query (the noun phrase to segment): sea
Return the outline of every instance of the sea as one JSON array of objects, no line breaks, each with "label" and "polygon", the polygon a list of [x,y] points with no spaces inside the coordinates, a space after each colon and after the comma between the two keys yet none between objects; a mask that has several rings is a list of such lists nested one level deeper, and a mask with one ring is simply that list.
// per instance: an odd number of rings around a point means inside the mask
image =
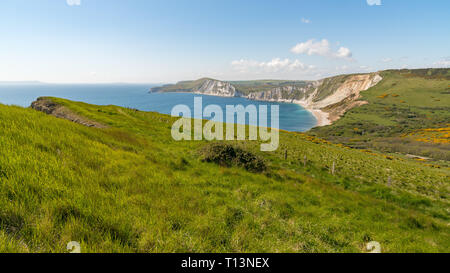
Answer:
[{"label": "sea", "polygon": [[[173,107],[177,105],[182,104],[189,106],[193,114],[194,112],[194,97],[202,97],[203,108],[209,105],[219,105],[225,114],[227,105],[244,105],[242,106],[255,105],[258,110],[260,105],[268,105],[269,113],[272,105],[279,105],[279,129],[290,131],[301,132],[307,131],[316,125],[317,121],[313,115],[299,105],[290,103],[284,103],[257,101],[250,100],[243,98],[235,98],[201,95],[189,93],[149,93],[150,88],[158,85],[151,84],[55,84],[33,83],[0,83],[0,103],[7,105],[15,105],[23,107],[29,107],[33,101],[42,96],[50,96],[85,102],[90,104],[103,105],[115,105],[137,109],[143,111],[147,111],[158,112],[164,114],[171,114]],[[246,123],[251,124],[247,117]],[[268,120],[270,125],[270,112]]]}]

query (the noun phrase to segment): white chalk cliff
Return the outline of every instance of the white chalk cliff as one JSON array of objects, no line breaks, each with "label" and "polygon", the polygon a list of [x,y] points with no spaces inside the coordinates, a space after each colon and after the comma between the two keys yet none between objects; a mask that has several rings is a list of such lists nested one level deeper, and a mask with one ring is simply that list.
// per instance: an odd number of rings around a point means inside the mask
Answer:
[{"label": "white chalk cliff", "polygon": [[220,96],[227,97],[239,97],[240,95],[236,90],[234,86],[227,82],[220,81],[211,79],[206,79],[201,85],[199,88],[193,89],[193,92],[196,93],[208,95]]}]

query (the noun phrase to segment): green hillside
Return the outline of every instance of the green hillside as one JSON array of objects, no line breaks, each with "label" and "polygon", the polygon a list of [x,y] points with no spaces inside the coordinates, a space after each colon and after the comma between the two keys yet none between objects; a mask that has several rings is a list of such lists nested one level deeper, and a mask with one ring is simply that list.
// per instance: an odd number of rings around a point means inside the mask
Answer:
[{"label": "green hillside", "polygon": [[[111,106],[98,106],[52,98],[51,100],[85,119],[102,123],[104,128],[88,127],[42,113],[32,109],[0,105],[0,252],[65,252],[67,243],[74,240],[81,243],[82,252],[364,252],[366,243],[373,240],[380,242],[383,252],[450,252],[449,199],[449,168],[437,168],[417,162],[370,152],[351,149],[302,134],[281,132],[281,146],[278,151],[270,153],[259,152],[259,142],[233,143],[251,162],[256,159],[264,164],[264,169],[245,168],[238,165],[209,163],[203,160],[210,144],[203,141],[176,142],[172,140],[170,131],[174,118],[164,115]],[[330,174],[334,161],[335,175]],[[229,147],[217,142],[217,147]]]},{"label": "green hillside", "polygon": [[391,70],[380,72],[383,80],[372,88],[361,93],[361,99],[370,103],[351,109],[339,120],[332,125],[313,129],[311,134],[339,143],[358,148],[369,148],[388,153],[396,153],[418,155],[432,158],[444,166],[449,166],[450,152],[450,69],[419,69],[415,70]]},{"label": "green hillside", "polygon": [[182,81],[175,84],[170,84],[164,85],[160,87],[155,87],[151,89],[151,92],[192,92],[196,89],[200,88],[203,84],[206,81],[211,79],[208,78],[204,78],[193,81]]}]

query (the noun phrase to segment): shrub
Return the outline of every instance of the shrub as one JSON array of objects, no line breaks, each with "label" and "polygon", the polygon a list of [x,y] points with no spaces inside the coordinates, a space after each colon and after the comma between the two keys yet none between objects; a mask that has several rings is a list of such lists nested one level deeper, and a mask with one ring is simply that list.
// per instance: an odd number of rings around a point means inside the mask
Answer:
[{"label": "shrub", "polygon": [[214,144],[209,144],[203,147],[201,151],[203,161],[215,163],[219,165],[229,167],[233,166],[237,166],[242,167],[249,171],[254,172],[264,172],[267,168],[265,161],[261,158],[254,154],[239,147],[234,146],[230,144],[218,143],[212,143]]}]

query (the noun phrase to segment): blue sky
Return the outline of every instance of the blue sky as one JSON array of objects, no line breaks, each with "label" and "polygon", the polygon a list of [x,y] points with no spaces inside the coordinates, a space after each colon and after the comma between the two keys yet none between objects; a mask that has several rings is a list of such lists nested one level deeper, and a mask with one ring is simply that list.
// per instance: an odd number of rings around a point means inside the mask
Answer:
[{"label": "blue sky", "polygon": [[337,74],[374,71],[391,68],[450,67],[450,1],[444,0],[296,0],[177,0],[1,0],[0,5],[0,81],[13,81],[32,80],[75,83],[114,82],[158,83],[192,79],[206,76],[226,80],[269,79],[315,79]]}]

